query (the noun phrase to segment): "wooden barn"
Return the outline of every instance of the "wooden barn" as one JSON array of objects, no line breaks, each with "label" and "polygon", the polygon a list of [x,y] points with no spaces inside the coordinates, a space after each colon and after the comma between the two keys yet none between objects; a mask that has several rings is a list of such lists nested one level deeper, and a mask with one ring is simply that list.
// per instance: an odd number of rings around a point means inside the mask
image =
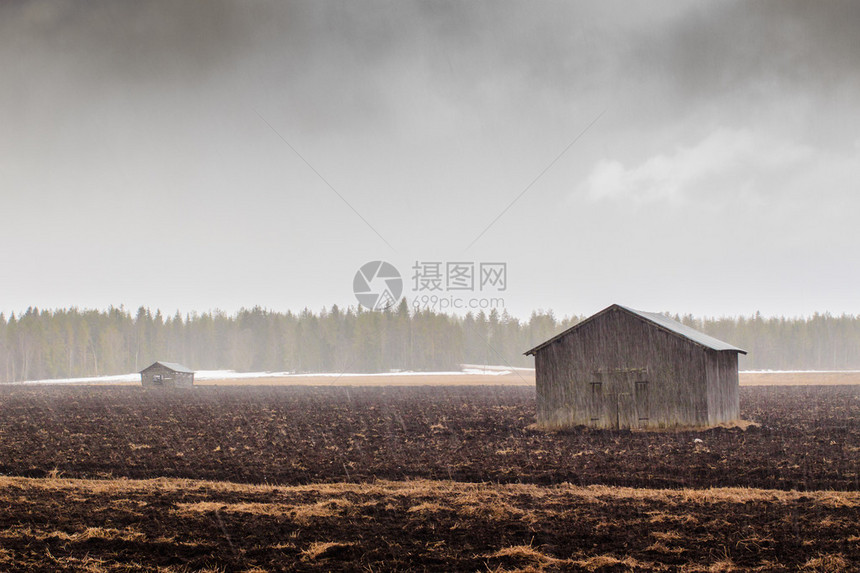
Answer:
[{"label": "wooden barn", "polygon": [[140,372],[142,386],[147,387],[192,387],[194,380],[194,371],[178,363],[166,362],[159,361],[154,363]]},{"label": "wooden barn", "polygon": [[738,419],[739,412],[738,354],[747,352],[657,313],[644,312],[617,305],[612,305],[525,353],[535,357],[538,425],[549,429],[583,425],[601,428],[625,428],[691,426],[709,426]]}]

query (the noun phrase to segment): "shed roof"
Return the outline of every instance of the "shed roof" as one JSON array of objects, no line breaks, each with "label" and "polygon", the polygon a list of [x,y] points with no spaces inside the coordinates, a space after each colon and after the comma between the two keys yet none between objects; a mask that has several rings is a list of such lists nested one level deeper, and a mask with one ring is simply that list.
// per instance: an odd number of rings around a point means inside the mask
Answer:
[{"label": "shed roof", "polygon": [[161,361],[157,361],[140,372],[144,372],[155,366],[159,365],[167,368],[175,372],[188,373],[193,374],[194,370],[188,368],[178,363]]},{"label": "shed roof", "polygon": [[747,354],[746,351],[694,329],[659,313],[641,311],[617,304],[614,304],[601,311],[535,347],[527,351],[524,355],[533,355],[538,351],[579,328],[585,324],[614,309],[619,309],[634,315],[651,323],[671,333],[684,338],[706,348],[718,351],[732,351]]}]

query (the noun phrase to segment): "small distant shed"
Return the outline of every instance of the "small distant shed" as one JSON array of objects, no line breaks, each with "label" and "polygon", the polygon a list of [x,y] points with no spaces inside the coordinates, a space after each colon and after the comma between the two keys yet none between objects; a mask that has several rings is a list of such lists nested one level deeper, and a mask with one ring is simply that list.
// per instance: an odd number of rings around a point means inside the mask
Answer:
[{"label": "small distant shed", "polygon": [[713,425],[738,419],[739,413],[738,354],[747,352],[660,314],[641,311],[618,305],[612,305],[525,353],[535,357],[538,426],[559,428],[582,425],[600,428],[623,428]]},{"label": "small distant shed", "polygon": [[147,387],[192,387],[194,380],[194,371],[178,363],[157,361],[140,372],[142,386]]}]

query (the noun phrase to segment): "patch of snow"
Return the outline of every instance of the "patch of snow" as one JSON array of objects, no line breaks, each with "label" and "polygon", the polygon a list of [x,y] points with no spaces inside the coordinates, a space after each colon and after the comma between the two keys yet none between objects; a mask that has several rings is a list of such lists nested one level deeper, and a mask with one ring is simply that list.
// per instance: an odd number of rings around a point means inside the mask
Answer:
[{"label": "patch of snow", "polygon": [[113,384],[120,383],[139,382],[141,378],[139,373],[128,374],[94,377],[69,378],[59,379],[31,380],[9,383],[12,384],[28,385],[49,384]]},{"label": "patch of snow", "polygon": [[288,376],[293,374],[290,372],[236,372],[232,370],[201,370],[195,372],[195,381],[200,380],[244,379]]},{"label": "patch of snow", "polygon": [[485,370],[477,368],[464,368],[462,372],[466,374],[487,375],[491,376],[500,375],[507,375],[513,372],[510,370]]},{"label": "patch of snow", "polygon": [[531,373],[536,370],[533,368],[527,368],[520,366],[502,366],[487,364],[460,364],[460,368],[465,372],[477,374],[487,374],[492,375],[500,371],[506,374],[510,374],[515,371],[520,372],[526,372]]},{"label": "patch of snow", "polygon": [[[422,371],[394,371],[378,373],[336,372],[312,373],[299,373],[287,371],[277,372],[238,372],[231,370],[205,370],[195,371],[195,381],[222,380],[239,380],[271,378],[335,378],[358,377],[391,377],[414,376],[456,376],[464,374],[494,376],[511,374],[515,371],[530,371],[534,369],[522,368],[511,368],[492,366],[462,365],[463,369],[459,371],[426,372]],[[140,373],[130,373],[128,374],[94,377],[35,380],[10,383],[21,385],[46,384],[111,384],[140,382]]]}]

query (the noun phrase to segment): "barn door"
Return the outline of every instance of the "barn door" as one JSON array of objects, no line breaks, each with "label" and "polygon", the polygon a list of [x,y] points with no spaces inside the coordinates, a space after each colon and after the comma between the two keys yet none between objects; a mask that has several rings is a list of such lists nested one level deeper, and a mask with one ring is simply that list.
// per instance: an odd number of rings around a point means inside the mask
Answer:
[{"label": "barn door", "polygon": [[622,391],[617,394],[617,414],[616,427],[621,428],[634,428],[638,426],[636,409],[632,391]]},{"label": "barn door", "polygon": [[638,420],[637,425],[641,427],[649,426],[650,410],[650,384],[648,380],[639,379],[635,383],[635,398],[637,417]]},{"label": "barn door", "polygon": [[604,390],[602,381],[593,381],[588,385],[590,387],[587,400],[588,408],[589,423],[596,426],[599,425],[604,409]]},{"label": "barn door", "polygon": [[610,415],[610,422],[614,428],[635,428],[640,426],[641,408],[641,390],[637,383],[642,378],[643,368],[632,368],[630,369],[618,369],[610,373],[610,397],[609,404],[612,411]]}]

